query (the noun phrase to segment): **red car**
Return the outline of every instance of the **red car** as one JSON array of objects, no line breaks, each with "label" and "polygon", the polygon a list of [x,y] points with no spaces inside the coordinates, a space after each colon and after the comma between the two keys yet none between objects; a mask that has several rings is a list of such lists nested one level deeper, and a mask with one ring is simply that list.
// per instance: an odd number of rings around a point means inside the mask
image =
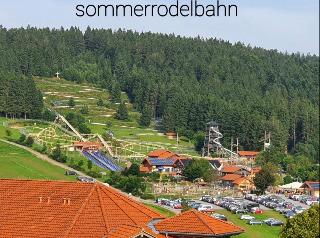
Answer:
[{"label": "red car", "polygon": [[252,213],[257,214],[262,214],[263,212],[264,211],[259,208],[253,208],[251,211]]}]

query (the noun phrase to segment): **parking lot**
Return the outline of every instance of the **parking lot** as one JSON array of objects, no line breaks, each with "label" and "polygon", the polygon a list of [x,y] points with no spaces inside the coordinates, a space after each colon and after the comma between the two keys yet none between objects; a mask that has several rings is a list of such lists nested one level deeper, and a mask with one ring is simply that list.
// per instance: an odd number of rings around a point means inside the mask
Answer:
[{"label": "parking lot", "polygon": [[174,200],[166,199],[158,199],[156,202],[162,206],[180,213],[181,208],[186,205],[193,208],[211,215],[212,217],[233,223],[245,229],[246,233],[239,236],[242,238],[254,238],[258,237],[271,238],[279,237],[280,232],[287,219],[289,219],[311,207],[305,203],[315,202],[315,198],[304,196],[296,196],[292,199],[288,198],[283,195],[271,194],[259,196],[252,194],[248,194],[244,197],[239,198],[227,197],[214,197],[207,195],[195,200],[186,200],[178,199]]}]

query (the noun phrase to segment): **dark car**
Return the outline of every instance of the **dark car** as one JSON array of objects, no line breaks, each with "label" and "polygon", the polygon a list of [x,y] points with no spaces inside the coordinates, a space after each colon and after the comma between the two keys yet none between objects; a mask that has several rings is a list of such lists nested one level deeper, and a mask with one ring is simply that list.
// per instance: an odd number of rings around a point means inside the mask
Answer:
[{"label": "dark car", "polygon": [[217,213],[215,213],[211,215],[212,217],[217,219],[227,221],[226,215],[225,217],[224,215]]},{"label": "dark car", "polygon": [[70,176],[74,175],[78,175],[75,171],[67,170],[65,173],[65,175]]},{"label": "dark car", "polygon": [[271,221],[266,223],[267,225],[272,226],[283,226],[284,224],[285,223],[279,220],[273,220]]}]

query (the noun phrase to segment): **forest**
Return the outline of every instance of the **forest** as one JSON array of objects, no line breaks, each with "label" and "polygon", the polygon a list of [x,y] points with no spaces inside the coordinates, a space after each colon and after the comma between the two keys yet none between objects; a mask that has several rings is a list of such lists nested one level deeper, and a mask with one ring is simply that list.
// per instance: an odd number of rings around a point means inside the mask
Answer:
[{"label": "forest", "polygon": [[157,122],[161,122],[163,131],[174,131],[190,139],[203,136],[205,125],[208,121],[214,120],[220,123],[220,129],[224,136],[223,143],[228,149],[231,138],[239,138],[240,149],[251,150],[262,150],[264,131],[270,132],[272,146],[283,152],[303,153],[317,163],[319,157],[319,57],[313,55],[291,54],[249,46],[239,43],[234,44],[218,39],[189,38],[172,35],[134,32],[129,30],[92,29],[88,27],[85,33],[74,27],[67,29],[39,29],[30,27],[15,29],[0,28],[0,114],[12,114],[22,117],[36,117],[43,106],[38,92],[31,80],[32,76],[52,77],[58,70],[66,80],[93,83],[112,92],[120,90],[126,92],[136,111],[150,114]]}]

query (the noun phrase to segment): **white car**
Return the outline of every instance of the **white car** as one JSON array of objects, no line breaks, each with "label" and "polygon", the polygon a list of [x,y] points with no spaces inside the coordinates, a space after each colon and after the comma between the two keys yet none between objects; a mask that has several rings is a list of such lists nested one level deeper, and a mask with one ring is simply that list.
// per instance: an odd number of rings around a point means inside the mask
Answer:
[{"label": "white car", "polygon": [[198,211],[213,211],[214,209],[215,208],[211,205],[207,205],[201,204],[198,209]]},{"label": "white car", "polygon": [[308,200],[307,199],[306,204],[310,206],[315,204],[319,204],[319,201],[316,201]]},{"label": "white car", "polygon": [[251,220],[256,218],[250,215],[241,215],[240,219],[243,220]]}]

